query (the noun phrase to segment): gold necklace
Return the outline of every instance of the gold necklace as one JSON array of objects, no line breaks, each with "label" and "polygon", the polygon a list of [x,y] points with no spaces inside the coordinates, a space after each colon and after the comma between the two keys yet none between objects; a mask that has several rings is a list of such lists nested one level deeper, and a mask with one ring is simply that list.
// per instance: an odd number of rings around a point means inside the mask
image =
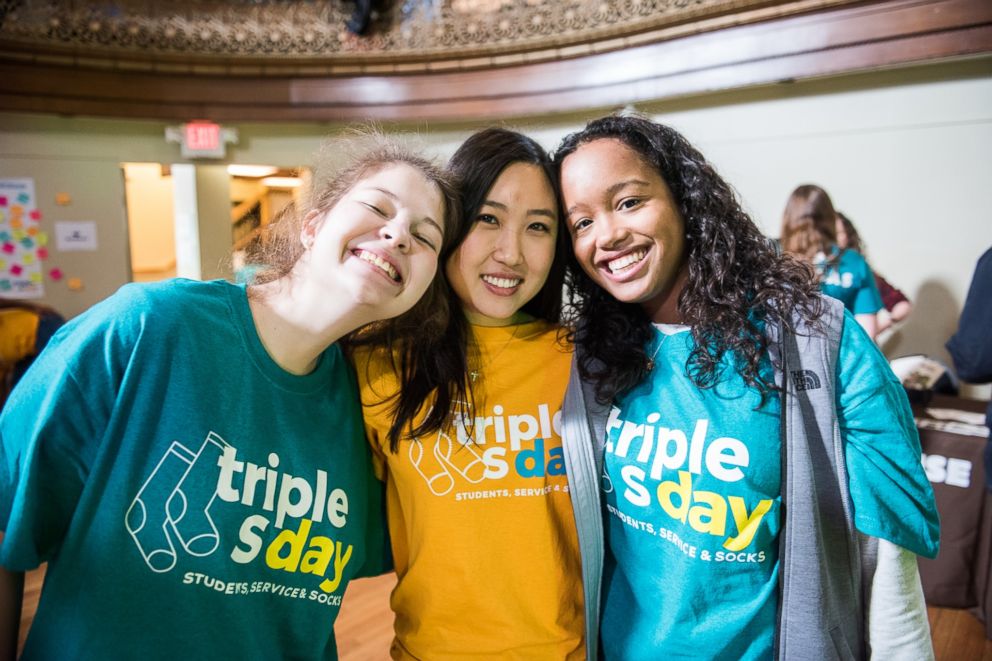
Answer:
[{"label": "gold necklace", "polygon": [[[493,364],[496,360],[516,337],[518,331],[523,324],[516,324],[513,332],[508,340],[500,347],[499,351],[486,361],[486,366]],[[469,375],[471,383],[474,384],[481,374],[482,365],[479,368],[469,371]],[[480,362],[482,357],[482,353],[480,350],[479,354]]]},{"label": "gold necklace", "polygon": [[662,346],[670,335],[668,334],[656,329],[661,338],[658,343],[654,351],[646,362],[646,366],[647,372],[651,372],[655,366],[655,358]]}]

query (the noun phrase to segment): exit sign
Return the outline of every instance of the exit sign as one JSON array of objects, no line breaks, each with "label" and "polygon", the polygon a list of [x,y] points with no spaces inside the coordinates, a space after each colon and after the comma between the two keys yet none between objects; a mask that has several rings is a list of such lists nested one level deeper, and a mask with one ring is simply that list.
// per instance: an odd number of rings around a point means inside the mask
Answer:
[{"label": "exit sign", "polygon": [[195,120],[179,126],[166,128],[166,140],[180,143],[182,157],[190,159],[201,158],[224,158],[227,143],[238,143],[238,133],[236,129],[223,127],[216,123],[206,120]]},{"label": "exit sign", "polygon": [[187,150],[191,152],[215,152],[220,149],[223,154],[223,146],[221,142],[221,128],[219,124],[203,121],[196,121],[184,125],[184,139]]}]

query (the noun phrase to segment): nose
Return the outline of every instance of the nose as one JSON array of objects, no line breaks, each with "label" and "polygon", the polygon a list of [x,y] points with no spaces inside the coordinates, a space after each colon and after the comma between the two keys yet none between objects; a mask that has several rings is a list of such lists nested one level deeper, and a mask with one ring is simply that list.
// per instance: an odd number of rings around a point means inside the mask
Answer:
[{"label": "nose", "polygon": [[379,237],[401,252],[406,252],[410,248],[412,237],[410,230],[410,224],[407,220],[397,217],[389,220],[379,229]]},{"label": "nose", "polygon": [[596,240],[597,247],[603,249],[614,249],[622,246],[625,241],[630,237],[630,233],[624,223],[616,221],[609,217],[604,217],[596,220],[594,227],[598,229]]},{"label": "nose", "polygon": [[523,262],[523,252],[521,248],[520,237],[514,232],[507,229],[501,229],[497,236],[493,252],[493,256],[495,260],[508,266],[517,266]]}]

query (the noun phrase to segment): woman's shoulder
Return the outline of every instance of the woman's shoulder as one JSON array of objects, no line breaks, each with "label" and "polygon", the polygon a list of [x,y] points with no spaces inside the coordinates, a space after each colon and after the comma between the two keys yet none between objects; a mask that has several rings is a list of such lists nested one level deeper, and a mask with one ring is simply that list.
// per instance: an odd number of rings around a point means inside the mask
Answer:
[{"label": "woman's shoulder", "polygon": [[847,271],[857,269],[871,272],[867,261],[863,255],[856,250],[850,249],[842,249],[839,258],[841,264],[845,266]]},{"label": "woman's shoulder", "polygon": [[376,400],[393,397],[399,389],[399,362],[400,358],[396,350],[381,346],[361,345],[348,350],[349,359],[354,367],[362,397],[363,404],[367,405]]},{"label": "woman's shoulder", "polygon": [[243,289],[224,281],[203,282],[177,279],[154,283],[132,283],[122,286],[118,291],[90,308],[66,324],[64,333],[114,336],[125,342],[129,340],[136,341],[141,336],[167,339],[173,332],[185,332],[191,329],[204,330],[207,324],[220,320],[229,324],[232,295],[244,294]]},{"label": "woman's shoulder", "polygon": [[190,303],[201,305],[215,299],[226,304],[234,290],[242,290],[243,296],[243,287],[222,280],[200,281],[176,278],[152,283],[129,283],[124,285],[115,293],[93,308],[109,314],[163,314],[182,307],[186,312],[195,313],[196,307]]}]

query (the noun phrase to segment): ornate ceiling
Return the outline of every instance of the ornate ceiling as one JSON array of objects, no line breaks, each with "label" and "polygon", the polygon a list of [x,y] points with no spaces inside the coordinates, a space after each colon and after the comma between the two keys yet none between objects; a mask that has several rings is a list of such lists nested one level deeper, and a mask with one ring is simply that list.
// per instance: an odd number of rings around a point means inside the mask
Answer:
[{"label": "ornate ceiling", "polygon": [[602,50],[619,37],[628,37],[612,47],[628,45],[632,36],[638,41],[656,40],[658,30],[734,14],[742,17],[749,10],[774,8],[775,16],[850,3],[854,0],[809,0],[788,2],[769,0],[397,0],[374,3],[368,29],[360,36],[345,27],[356,10],[356,3],[339,0],[185,0],[165,2],[158,0],[121,0],[98,2],[57,2],[41,0],[0,0],[7,14],[0,32],[0,41],[10,56],[17,50],[54,61],[81,54],[93,59],[127,60],[131,69],[154,61],[223,61],[230,65],[263,59],[275,67],[307,63],[404,63],[406,70],[427,70],[432,61],[527,54],[527,62],[556,59],[568,54],[566,48],[582,44],[604,44]]},{"label": "ornate ceiling", "polygon": [[[481,120],[602,108],[781,82],[992,54],[992,0],[303,0],[0,0],[0,111],[31,112],[170,119],[208,118],[221,121]],[[372,9],[361,35],[346,27],[362,9]]]}]

